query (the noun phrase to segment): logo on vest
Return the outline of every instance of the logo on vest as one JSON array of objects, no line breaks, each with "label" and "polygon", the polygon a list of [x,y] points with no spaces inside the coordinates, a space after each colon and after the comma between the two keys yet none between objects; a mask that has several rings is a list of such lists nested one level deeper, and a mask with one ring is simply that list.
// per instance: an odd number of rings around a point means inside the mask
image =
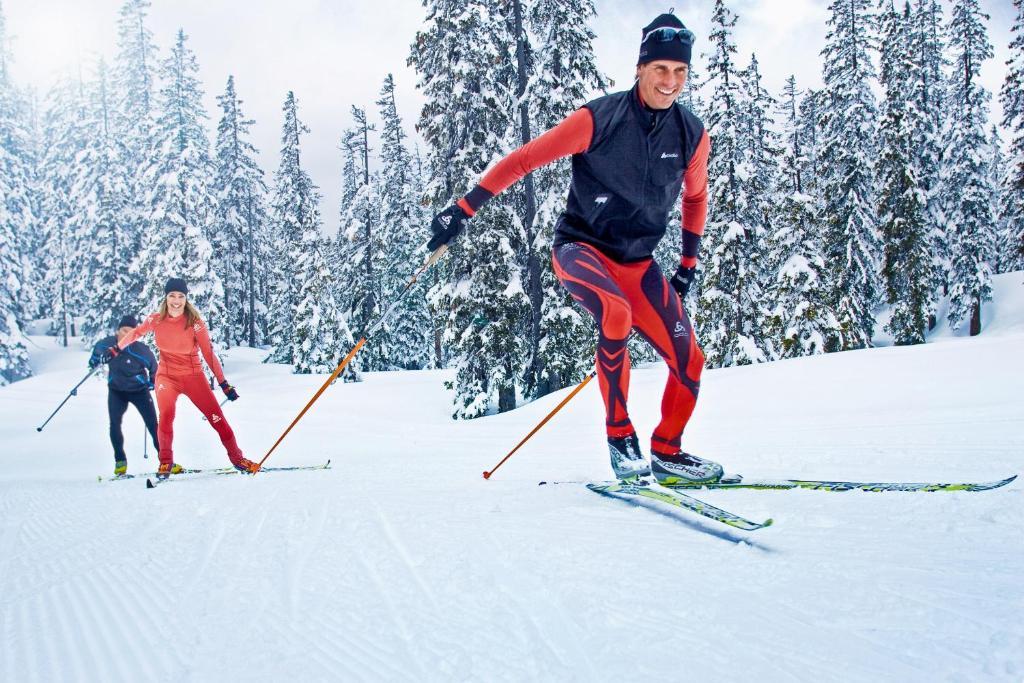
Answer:
[{"label": "logo on vest", "polygon": [[594,199],[595,204],[603,204],[607,203],[609,197],[606,195],[602,195],[597,197]]},{"label": "logo on vest", "polygon": [[669,154],[663,152],[660,157],[661,159],[674,158],[678,158],[680,154],[676,153]]}]

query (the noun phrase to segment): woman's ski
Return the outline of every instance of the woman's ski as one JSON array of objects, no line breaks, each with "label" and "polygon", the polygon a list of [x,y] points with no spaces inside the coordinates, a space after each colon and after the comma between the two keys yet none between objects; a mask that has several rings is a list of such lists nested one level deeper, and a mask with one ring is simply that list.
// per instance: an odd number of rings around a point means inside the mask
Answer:
[{"label": "woman's ski", "polygon": [[[265,467],[261,468],[259,472],[307,471],[310,470],[324,470],[330,468],[330,459],[324,463],[319,465],[297,466]],[[163,484],[173,481],[183,481],[193,479],[196,477],[187,477],[181,478],[180,474],[165,479],[149,478],[146,479],[146,488],[151,489]],[[225,469],[205,470],[192,473],[195,474],[206,474],[212,476],[238,474],[242,472],[234,468],[223,468]]]}]

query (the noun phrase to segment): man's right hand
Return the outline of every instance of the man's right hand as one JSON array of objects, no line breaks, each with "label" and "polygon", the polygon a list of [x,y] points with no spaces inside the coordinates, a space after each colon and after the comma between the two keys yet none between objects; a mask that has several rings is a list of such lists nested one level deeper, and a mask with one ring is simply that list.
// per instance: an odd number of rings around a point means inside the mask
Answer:
[{"label": "man's right hand", "polygon": [[427,249],[432,253],[443,245],[450,243],[462,230],[469,217],[460,206],[454,204],[435,216],[431,224],[433,235],[427,245]]},{"label": "man's right hand", "polygon": [[100,355],[99,359],[100,363],[104,364],[108,364],[112,360],[118,355],[120,351],[117,346],[110,346]]}]

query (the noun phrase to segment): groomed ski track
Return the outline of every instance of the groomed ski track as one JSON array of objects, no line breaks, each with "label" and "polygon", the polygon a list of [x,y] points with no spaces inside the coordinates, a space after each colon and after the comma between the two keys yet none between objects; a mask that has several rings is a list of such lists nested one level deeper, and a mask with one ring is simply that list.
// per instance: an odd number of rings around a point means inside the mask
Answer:
[{"label": "groomed ski track", "polygon": [[[480,476],[563,397],[561,392],[507,414],[453,423],[443,372],[367,373],[362,384],[332,386],[267,464],[315,464],[331,457],[331,469],[261,477],[215,477],[146,492],[143,479],[96,483],[110,467],[103,378],[86,383],[41,435],[34,429],[81,376],[87,354],[55,347],[52,338],[32,337],[35,377],[0,390],[0,681],[277,680],[497,681],[692,680],[725,681],[1020,681],[1024,674],[1024,486],[1020,479],[997,491],[943,495],[695,490],[691,495],[751,519],[775,518],[775,525],[751,535],[683,512],[626,506],[577,487],[537,487],[538,479],[608,479],[597,386],[589,387],[488,482]],[[1000,276],[985,335],[971,340],[945,332],[923,347],[883,348],[707,372],[686,446],[749,476],[873,480],[993,480],[1024,471],[1024,275]],[[261,364],[259,351],[231,350],[225,369],[243,398],[224,408],[247,456],[259,458],[323,379]],[[177,460],[188,467],[226,465],[216,434],[184,399],[175,426]],[[666,369],[659,364],[635,369],[630,397],[633,419],[644,436],[656,422]],[[124,426],[132,473],[156,467],[141,458],[141,421],[130,409]]]}]

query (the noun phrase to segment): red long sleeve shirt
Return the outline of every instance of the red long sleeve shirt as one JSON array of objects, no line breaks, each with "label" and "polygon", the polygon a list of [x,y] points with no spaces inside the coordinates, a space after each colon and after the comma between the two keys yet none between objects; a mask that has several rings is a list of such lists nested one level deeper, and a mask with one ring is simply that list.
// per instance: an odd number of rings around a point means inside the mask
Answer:
[{"label": "red long sleeve shirt", "polygon": [[[564,157],[586,152],[592,142],[593,122],[591,111],[585,107],[575,111],[556,126],[507,155],[488,171],[477,185],[487,192],[483,196],[485,200],[500,193],[532,171]],[[703,232],[707,213],[707,166],[710,148],[710,139],[705,129],[683,177],[684,190],[682,196],[682,225],[684,245],[696,245]],[[458,201],[458,205],[471,217],[482,202],[474,200],[475,190]],[[684,267],[691,267],[697,263],[696,247],[688,249],[684,246],[681,262]],[[686,239],[686,233],[690,233],[692,239]]]},{"label": "red long sleeve shirt", "polygon": [[208,330],[201,319],[190,327],[186,326],[186,315],[162,318],[159,313],[153,313],[117,344],[121,351],[149,332],[153,333],[156,346],[160,351],[159,367],[158,372],[173,376],[178,376],[204,373],[199,356],[200,352],[219,383],[225,382],[225,378],[221,365],[213,352]]}]

